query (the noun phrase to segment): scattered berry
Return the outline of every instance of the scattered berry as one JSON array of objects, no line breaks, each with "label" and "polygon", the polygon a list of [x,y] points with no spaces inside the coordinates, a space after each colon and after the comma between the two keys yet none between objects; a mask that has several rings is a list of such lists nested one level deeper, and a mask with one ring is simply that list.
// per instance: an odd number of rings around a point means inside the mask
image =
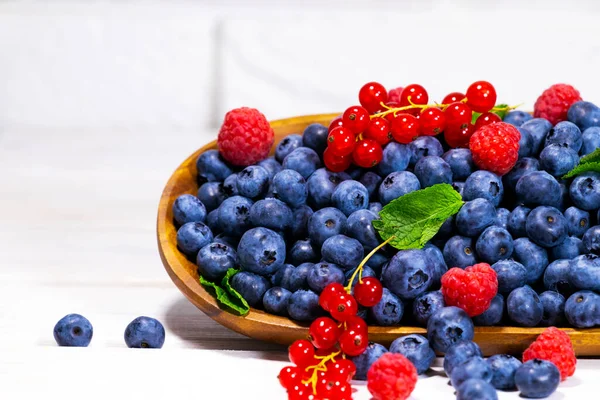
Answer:
[{"label": "scattered berry", "polygon": [[485,126],[476,131],[471,137],[469,141],[469,146],[475,163],[479,168],[490,171],[499,175],[503,175],[510,171],[517,161],[518,157],[520,134],[518,130],[512,125],[501,122]]},{"label": "scattered berry", "polygon": [[124,334],[125,343],[130,348],[152,348],[159,349],[163,346],[165,339],[165,330],[162,324],[156,319],[144,316],[142,316],[133,320],[126,328]]},{"label": "scattered berry", "polygon": [[567,113],[572,105],[577,102],[582,100],[579,91],[572,86],[567,84],[555,84],[543,92],[536,101],[534,107],[534,118],[543,118],[547,120],[553,125],[555,125],[561,121],[567,120]]},{"label": "scattered berry", "polygon": [[388,99],[388,94],[384,86],[376,82],[371,82],[366,84],[360,89],[359,94],[359,102],[369,113],[373,114],[382,109],[381,103],[387,103]]},{"label": "scattered berry", "polygon": [[549,361],[555,364],[558,368],[563,381],[574,374],[577,362],[572,343],[569,337],[565,332],[560,330],[555,327],[549,327],[541,334],[537,338],[523,353],[523,363],[533,359],[540,359]]},{"label": "scattered berry", "polygon": [[358,106],[352,106],[347,109],[343,114],[342,119],[343,126],[348,129],[355,134],[359,134],[366,130],[370,122],[369,113],[364,107]]},{"label": "scattered berry", "polygon": [[365,307],[371,307],[377,304],[381,300],[383,292],[383,287],[378,279],[373,277],[367,277],[358,282],[354,288],[354,295],[357,302],[361,305]]},{"label": "scattered berry", "polygon": [[515,374],[515,383],[522,397],[529,398],[545,398],[551,395],[557,388],[560,382],[560,374],[558,368],[552,363],[548,361],[538,359],[534,359],[526,362],[518,368]]},{"label": "scattered berry", "polygon": [[319,349],[330,349],[336,345],[340,336],[341,332],[336,322],[330,318],[326,317],[320,317],[311,323],[309,330],[309,339],[314,346]]},{"label": "scattered berry", "polygon": [[408,398],[414,389],[418,378],[416,369],[412,363],[404,356],[400,354],[390,353],[384,353],[378,360],[374,362],[367,374],[367,388],[375,400],[404,400]]},{"label": "scattered berry", "polygon": [[54,327],[54,338],[59,346],[78,347],[87,347],[91,341],[93,334],[93,328],[89,320],[78,314],[68,314],[59,320]]}]

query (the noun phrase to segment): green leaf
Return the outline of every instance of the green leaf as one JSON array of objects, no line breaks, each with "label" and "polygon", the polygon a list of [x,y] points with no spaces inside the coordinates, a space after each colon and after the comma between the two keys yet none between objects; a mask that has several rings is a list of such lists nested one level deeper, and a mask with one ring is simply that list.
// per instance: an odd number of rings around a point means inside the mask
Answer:
[{"label": "green leaf", "polygon": [[207,280],[202,276],[199,278],[201,285],[205,287],[209,292],[215,296],[220,305],[225,307],[229,311],[244,317],[249,311],[250,307],[240,294],[231,287],[229,281],[239,271],[232,268],[229,268],[220,285]]},{"label": "green leaf", "polygon": [[568,179],[585,172],[600,172],[600,160],[598,161],[588,161],[584,163],[581,163],[572,170],[562,177],[562,179]]},{"label": "green leaf", "polygon": [[381,219],[372,221],[373,225],[384,241],[391,238],[390,245],[400,250],[422,248],[439,230],[442,224],[451,216],[457,213],[464,203],[459,193],[450,184],[439,184],[406,194],[390,202],[379,213]]},{"label": "green leaf", "polygon": [[508,104],[499,104],[494,107],[499,108],[504,108],[503,110],[499,110],[493,111],[492,112],[499,116],[503,121],[505,116],[507,113]]},{"label": "green leaf", "polygon": [[472,112],[472,119],[471,123],[473,126],[476,122],[476,121],[480,115],[483,115],[480,113],[476,112]]},{"label": "green leaf", "polygon": [[579,162],[579,165],[589,163],[596,162],[600,162],[600,148],[597,148],[595,151],[587,155],[582,157]]}]

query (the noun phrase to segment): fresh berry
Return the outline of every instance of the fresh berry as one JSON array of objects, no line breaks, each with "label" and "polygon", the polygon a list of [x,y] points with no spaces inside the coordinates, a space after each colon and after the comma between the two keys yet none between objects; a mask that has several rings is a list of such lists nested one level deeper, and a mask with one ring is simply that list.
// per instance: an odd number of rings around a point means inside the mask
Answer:
[{"label": "fresh berry", "polygon": [[476,241],[476,251],[481,261],[492,264],[498,261],[507,259],[512,255],[514,247],[512,238],[509,232],[505,229],[495,225],[486,228]]},{"label": "fresh berry", "polygon": [[[522,176],[517,182],[515,189],[518,201],[531,208],[540,205],[556,207],[560,204],[560,186],[556,178],[544,171],[533,171]],[[533,186],[538,190],[530,190]],[[570,188],[573,190],[573,183]]]},{"label": "fresh berry", "polygon": [[566,220],[560,211],[554,207],[540,206],[532,210],[527,217],[526,222],[526,230],[529,237],[532,241],[540,246],[547,247],[553,247],[563,242],[567,236],[567,225]]},{"label": "fresh berry", "polygon": [[463,93],[457,92],[452,92],[447,95],[443,98],[442,104],[449,104],[457,102],[459,102],[465,98],[466,97]]},{"label": "fresh berry", "polygon": [[[429,97],[427,92],[423,86],[416,84],[410,84],[404,88],[401,94],[400,99],[400,107],[404,107],[412,105],[424,105],[428,104]],[[419,114],[420,110],[419,108],[415,108],[405,111],[412,115]]]},{"label": "fresh berry", "polygon": [[466,92],[467,104],[474,112],[484,113],[490,111],[494,106],[496,102],[496,91],[492,84],[486,81],[477,81],[470,85]]},{"label": "fresh berry", "polygon": [[355,134],[359,134],[366,130],[370,122],[369,113],[364,107],[358,106],[352,106],[345,110],[342,117],[343,126],[348,129]]},{"label": "fresh berry", "polygon": [[306,278],[309,288],[316,293],[321,293],[325,287],[332,283],[343,283],[345,279],[344,272],[337,265],[323,261],[313,265],[310,269]]},{"label": "fresh berry", "polygon": [[280,163],[282,162],[285,157],[294,150],[299,147],[303,146],[303,139],[302,135],[296,134],[291,134],[282,139],[276,147],[275,150],[275,160]]},{"label": "fresh berry", "polygon": [[390,353],[384,353],[378,360],[374,362],[367,374],[367,388],[375,400],[404,400],[408,398],[414,389],[418,378],[416,368],[407,358],[400,354]]},{"label": "fresh berry", "polygon": [[312,244],[319,248],[322,246],[326,239],[346,231],[347,221],[347,217],[339,210],[333,207],[325,207],[313,213],[308,220],[308,234]]},{"label": "fresh berry", "polygon": [[347,216],[349,216],[354,212],[361,209],[365,209],[368,207],[369,199],[369,193],[366,187],[360,182],[353,180],[347,180],[340,183],[333,192],[331,198],[333,206],[337,208]]},{"label": "fresh berry", "polygon": [[347,220],[347,229],[346,234],[351,237],[359,241],[364,247],[365,251],[369,251],[379,245],[379,236],[372,224],[372,221],[379,219],[378,214],[367,209],[363,210],[357,210],[350,215]]},{"label": "fresh berry", "polygon": [[458,389],[462,383],[470,379],[480,379],[489,383],[492,378],[492,370],[489,364],[480,356],[472,356],[464,362],[454,367],[450,375],[451,385]]},{"label": "fresh berry", "polygon": [[382,109],[381,103],[386,103],[388,100],[388,94],[384,86],[379,83],[375,82],[369,82],[362,87],[359,92],[359,102],[369,113],[373,114]]},{"label": "fresh berry", "polygon": [[567,84],[555,84],[543,92],[536,101],[534,107],[534,117],[539,118],[544,118],[554,125],[555,125],[561,121],[567,120],[567,114],[571,106],[575,103],[582,100],[579,91],[572,86]]},{"label": "fresh berry", "polygon": [[[475,198],[474,200],[468,201],[465,203],[456,216],[456,224],[458,233],[462,235],[475,238],[482,234],[485,229],[493,225],[496,217],[496,210],[491,201],[483,198]],[[458,265],[449,265],[451,267]]]},{"label": "fresh berry", "polygon": [[384,326],[394,326],[399,324],[403,316],[404,310],[404,305],[400,299],[387,288],[384,287],[382,297],[379,303],[378,303],[370,309],[369,316],[377,325]]},{"label": "fresh berry", "polygon": [[188,222],[180,227],[177,231],[176,239],[178,248],[184,253],[195,258],[201,248],[211,243],[213,239],[213,234],[208,226],[201,222]]},{"label": "fresh berry", "polygon": [[447,128],[444,134],[444,138],[446,142],[450,147],[455,148],[468,148],[470,139],[475,131],[474,129],[474,125],[469,124],[464,128]]},{"label": "fresh berry", "polygon": [[399,172],[393,172],[386,176],[380,186],[378,191],[380,202],[384,205],[401,196],[408,193],[421,189],[419,180],[412,172],[406,171],[401,171]]},{"label": "fresh berry", "polygon": [[459,386],[456,390],[456,400],[497,400],[498,398],[496,391],[493,386],[489,383],[481,379],[468,379]]},{"label": "fresh berry", "polygon": [[356,372],[355,379],[363,381],[367,380],[367,374],[374,362],[378,360],[382,355],[388,352],[387,348],[380,344],[371,342],[368,345],[363,353],[351,359],[356,368]]},{"label": "fresh berry", "polygon": [[272,314],[277,315],[287,316],[287,307],[290,297],[292,293],[287,289],[280,287],[273,287],[268,289],[263,296],[262,303],[266,311]]},{"label": "fresh berry", "polygon": [[449,184],[452,183],[452,172],[450,167],[441,157],[435,156],[427,156],[420,159],[416,164],[414,168],[414,173],[417,177],[419,179],[421,188],[429,187],[441,183],[445,183]]},{"label": "fresh berry", "polygon": [[402,354],[411,361],[417,370],[417,374],[421,375],[429,369],[435,359],[435,353],[431,348],[427,339],[421,335],[413,334],[398,338],[391,343],[389,352]]},{"label": "fresh berry", "polygon": [[576,207],[572,206],[565,210],[564,215],[567,221],[568,235],[576,237],[582,237],[585,232],[587,231],[590,226],[590,213],[584,210],[582,210]]},{"label": "fresh berry", "polygon": [[358,306],[356,301],[352,295],[345,293],[338,294],[329,302],[330,306],[330,312],[333,318],[341,322],[348,320],[351,317],[356,315],[358,310]]},{"label": "fresh berry", "polygon": [[361,305],[365,307],[371,307],[377,304],[382,298],[383,288],[380,281],[376,278],[372,277],[363,278],[363,279],[357,283],[354,289],[354,295],[357,302]]},{"label": "fresh berry", "polygon": [[600,207],[600,173],[596,172],[587,172],[577,176],[572,182],[569,188],[569,193],[574,205],[582,210],[591,211]]},{"label": "fresh berry", "polygon": [[304,204],[308,196],[308,192],[307,183],[303,176],[296,171],[287,169],[279,172],[273,177],[272,184],[274,191],[277,195],[277,199],[281,200],[291,207],[296,207]]},{"label": "fresh berry", "polygon": [[480,347],[474,342],[470,340],[464,340],[450,346],[445,353],[444,357],[443,366],[444,370],[448,376],[450,376],[454,368],[471,358],[476,356],[483,357]]},{"label": "fresh berry", "polygon": [[392,138],[390,122],[383,118],[375,118],[371,119],[364,133],[364,137],[374,140],[383,146],[390,142]]},{"label": "fresh berry", "polygon": [[[283,231],[289,229],[292,223],[293,215],[292,211],[288,205],[282,201],[275,198],[265,198],[254,203],[250,210],[250,221],[253,226],[267,228],[276,231]],[[283,170],[295,174],[303,180],[305,179],[295,171],[291,170]],[[285,189],[294,189],[294,186],[290,183]],[[304,186],[304,192],[306,189]]]},{"label": "fresh berry", "polygon": [[93,328],[89,320],[78,314],[68,314],[59,320],[56,324],[53,331],[55,340],[59,346],[78,347],[87,347],[92,340],[93,332]]},{"label": "fresh berry", "polygon": [[508,294],[517,288],[525,285],[527,278],[527,269],[520,263],[511,259],[498,261],[491,266],[497,274],[498,284],[498,291],[504,294]]},{"label": "fresh berry", "polygon": [[451,149],[443,154],[442,157],[450,167],[452,172],[453,181],[463,181],[469,177],[474,171],[475,167],[470,150],[466,149]]},{"label": "fresh berry", "polygon": [[325,149],[327,145],[327,136],[329,132],[328,127],[318,123],[314,123],[307,126],[304,131],[302,135],[302,146],[307,147],[312,149],[319,154],[322,154]]},{"label": "fresh berry", "polygon": [[427,324],[427,336],[431,346],[435,351],[443,353],[447,351],[451,346],[463,341],[472,341],[474,337],[474,326],[472,320],[465,311],[457,307],[449,306],[440,309],[431,316]]},{"label": "fresh berry", "polygon": [[422,110],[420,114],[419,123],[420,130],[419,131],[421,135],[434,136],[439,134],[445,130],[446,124],[446,118],[444,112],[438,108],[434,107],[429,107]]},{"label": "fresh berry", "polygon": [[432,292],[427,292],[417,297],[413,302],[413,316],[414,318],[420,326],[426,326],[429,319],[435,312],[445,306],[442,293],[439,291],[430,291]]},{"label": "fresh berry", "polygon": [[361,329],[349,328],[344,331],[339,338],[340,347],[343,353],[349,356],[358,356],[364,352],[368,345],[368,333]]},{"label": "fresh berry", "polygon": [[219,281],[224,277],[228,269],[237,267],[237,256],[236,252],[232,246],[222,243],[214,242],[201,248],[196,259],[198,267],[198,272],[204,277],[210,280]]},{"label": "fresh berry", "polygon": [[288,355],[290,362],[303,369],[308,366],[312,365],[316,362],[315,355],[315,350],[312,344],[307,340],[301,339],[303,340],[297,340],[290,345],[288,349]]},{"label": "fresh berry", "polygon": [[340,336],[341,332],[336,322],[330,318],[326,317],[320,317],[311,323],[309,330],[309,339],[314,346],[319,349],[330,349],[336,345]]},{"label": "fresh berry", "polygon": [[529,398],[545,398],[554,393],[560,383],[560,373],[557,367],[549,361],[537,359],[533,359],[521,365],[516,371],[515,376],[515,383],[522,397]]},{"label": "fresh berry", "polygon": [[497,294],[492,300],[489,308],[481,314],[473,318],[473,322],[478,326],[491,326],[498,325],[501,321],[504,315],[505,309],[505,302],[503,294]]},{"label": "fresh berry", "polygon": [[290,387],[294,384],[300,383],[301,377],[301,372],[299,368],[295,366],[287,366],[282,368],[278,376],[278,379],[282,387],[286,389]]},{"label": "fresh berry", "polygon": [[533,118],[533,116],[527,112],[519,110],[512,110],[507,113],[504,117],[503,121],[511,124],[515,126],[515,127],[519,127],[525,123]]},{"label": "fresh berry", "polygon": [[428,156],[436,156],[441,157],[444,152],[443,148],[440,142],[437,138],[429,136],[421,136],[412,141],[408,146],[410,153],[410,165],[413,166],[422,158]]},{"label": "fresh berry", "polygon": [[499,175],[503,175],[510,171],[517,161],[518,157],[520,134],[518,130],[512,125],[501,122],[485,126],[476,131],[470,138],[469,145],[475,164],[482,169],[490,171]]},{"label": "fresh berry", "polygon": [[392,142],[384,147],[382,160],[377,167],[377,171],[380,176],[384,177],[396,171],[403,171],[408,167],[411,156],[411,152],[409,146],[395,142]]},{"label": "fresh berry", "polygon": [[540,166],[543,170],[556,177],[559,178],[574,168],[579,161],[579,157],[576,151],[563,145],[557,144],[550,144],[543,149],[539,156]]},{"label": "fresh berry", "polygon": [[262,304],[262,300],[265,293],[270,287],[269,281],[263,276],[250,272],[242,271],[235,274],[231,280],[231,287],[239,293],[247,302],[252,308]]},{"label": "fresh berry", "polygon": [[450,238],[444,245],[443,254],[446,265],[450,268],[456,267],[461,268],[465,268],[476,263],[475,244],[472,238],[458,235],[457,235]]},{"label": "fresh berry", "polygon": [[446,263],[442,252],[440,248],[435,245],[431,243],[427,243],[422,249],[433,265],[433,272],[432,283],[431,287],[439,288],[442,275],[446,272],[448,268]]},{"label": "fresh berry", "polygon": [[574,123],[568,121],[564,121],[556,124],[552,130],[546,135],[545,146],[555,144],[567,147],[573,150],[577,153],[579,152],[583,144],[583,139],[581,131]]},{"label": "fresh berry", "polygon": [[420,126],[420,121],[414,116],[410,114],[406,113],[400,113],[393,119],[390,128],[392,137],[399,143],[408,144],[417,137],[419,136]]},{"label": "fresh berry", "polygon": [[481,127],[499,122],[502,122],[502,120],[497,114],[489,112],[486,112],[479,116],[476,121],[474,128],[475,131],[479,130]]},{"label": "fresh berry", "polygon": [[348,127],[342,126],[334,129],[329,133],[328,138],[328,145],[327,149],[330,149],[333,155],[338,156],[346,156],[350,155],[353,151],[356,145],[356,141],[355,134]]},{"label": "fresh berry", "polygon": [[326,148],[323,154],[323,159],[324,163],[328,170],[332,172],[342,172],[349,168],[352,162],[352,158],[351,155],[345,156],[338,156],[334,155],[332,151],[328,148]]},{"label": "fresh berry", "polygon": [[548,290],[540,294],[539,297],[543,307],[543,316],[540,322],[540,326],[559,326],[563,324],[565,319],[564,314],[564,310],[566,301],[564,296],[557,292]]},{"label": "fresh berry", "polygon": [[453,131],[461,131],[467,128],[471,124],[472,118],[472,112],[469,106],[459,101],[458,102],[454,102],[448,105],[444,112],[446,119],[446,124],[447,128]]},{"label": "fresh berry", "polygon": [[207,211],[203,203],[195,196],[189,194],[185,194],[178,197],[173,204],[172,211],[173,209],[173,217],[176,223],[180,225],[190,222],[205,222]]},{"label": "fresh berry", "polygon": [[355,376],[357,372],[357,368],[354,362],[348,359],[342,359],[336,361],[331,367],[330,373],[332,377],[337,378],[344,382],[344,381],[349,383]]},{"label": "fresh berry", "polygon": [[512,291],[508,297],[507,302],[507,309],[509,318],[514,322],[521,326],[529,327],[533,327],[539,324],[543,316],[543,307],[538,295],[530,286],[526,285]]},{"label": "fresh berry", "polygon": [[274,142],[274,133],[272,128],[264,115],[254,108],[242,107],[230,111],[226,114],[218,135],[218,143],[219,151],[223,158],[232,164],[240,166],[247,166],[253,164],[266,158]]},{"label": "fresh berry", "polygon": [[396,87],[398,88],[390,89],[388,92],[388,102],[394,102],[399,103],[400,101],[400,97],[403,90],[403,88],[401,87]]},{"label": "fresh berry", "polygon": [[342,284],[335,282],[327,285],[323,290],[320,295],[319,300],[319,305],[325,310],[329,312],[331,308],[331,303],[336,299],[338,294],[345,293],[345,289]]},{"label": "fresh berry", "polygon": [[600,296],[593,291],[583,290],[574,293],[568,298],[565,307],[565,315],[569,323],[573,326],[579,328],[588,328],[600,325],[600,318],[597,311],[600,307]]},{"label": "fresh berry", "polygon": [[365,168],[370,168],[375,166],[381,162],[383,155],[381,145],[377,142],[371,139],[364,139],[357,142],[352,155],[354,163],[359,166]]},{"label": "fresh berry", "polygon": [[337,265],[345,271],[356,268],[364,257],[364,249],[361,243],[357,240],[341,234],[338,234],[326,239],[323,243],[321,250],[323,260]]},{"label": "fresh berry", "polygon": [[293,292],[289,299],[287,312],[291,319],[299,321],[312,321],[322,315],[322,311],[318,304],[319,298],[317,294],[309,290],[298,290]]},{"label": "fresh berry", "polygon": [[159,349],[163,346],[165,339],[165,330],[162,324],[157,320],[150,317],[142,316],[135,319],[127,325],[124,335],[126,345],[130,348],[150,348]]},{"label": "fresh berry", "polygon": [[433,264],[423,250],[412,249],[400,251],[393,256],[386,268],[382,271],[381,280],[386,283],[386,287],[393,293],[404,300],[412,300],[429,288],[432,282],[433,276]]},{"label": "fresh berry", "polygon": [[577,362],[574,351],[573,346],[569,337],[566,333],[554,327],[549,327],[541,334],[537,338],[523,353],[523,363],[533,359],[540,359],[549,361],[555,364],[558,368],[563,381],[574,374]]},{"label": "fresh berry", "polygon": [[218,182],[224,180],[233,173],[231,166],[225,161],[222,154],[217,150],[208,150],[200,155],[196,161],[197,179],[198,184],[201,185],[207,182]]},{"label": "fresh berry", "polygon": [[518,359],[510,355],[504,354],[498,354],[488,358],[487,362],[491,368],[492,372],[492,378],[491,383],[497,390],[511,390],[515,389],[515,376],[516,370],[523,364]]},{"label": "fresh berry", "polygon": [[600,108],[594,104],[586,101],[578,101],[569,108],[567,115],[568,120],[574,123],[583,131],[591,127],[600,127]]},{"label": "fresh berry", "polygon": [[321,163],[319,155],[312,149],[307,147],[298,147],[284,158],[282,165],[283,169],[292,169],[298,172],[306,179],[314,172],[321,167]]},{"label": "fresh berry", "polygon": [[[329,133],[334,129],[338,127],[342,127],[343,125],[343,119],[341,115],[332,120],[329,125],[328,129],[328,133]],[[311,146],[306,146],[309,147]]]},{"label": "fresh berry", "polygon": [[492,300],[496,295],[498,290],[498,282],[496,273],[488,264],[480,263],[467,268],[463,270],[459,268],[451,268],[442,278],[442,291],[446,305],[451,306],[456,306],[466,311],[469,316],[475,316],[481,314],[489,307]]}]

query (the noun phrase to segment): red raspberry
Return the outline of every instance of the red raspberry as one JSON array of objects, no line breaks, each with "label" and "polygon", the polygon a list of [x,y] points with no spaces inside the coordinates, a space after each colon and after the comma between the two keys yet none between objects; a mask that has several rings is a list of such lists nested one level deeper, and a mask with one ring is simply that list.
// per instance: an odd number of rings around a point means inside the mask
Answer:
[{"label": "red raspberry", "polygon": [[523,353],[523,363],[535,358],[549,361],[555,364],[559,370],[563,381],[574,374],[577,362],[572,343],[568,335],[555,327],[549,327],[541,334],[537,338]]},{"label": "red raspberry", "polygon": [[396,353],[385,353],[376,361],[371,366],[367,374],[367,388],[375,400],[404,400],[408,398],[414,389],[418,378],[416,369],[413,364],[403,355]]},{"label": "red raspberry", "polygon": [[240,166],[246,166],[257,163],[267,157],[274,142],[274,132],[264,115],[256,109],[245,107],[230,110],[226,115],[218,136],[218,145],[221,155],[232,164]]},{"label": "red raspberry", "polygon": [[501,176],[505,174],[511,170],[518,160],[520,133],[517,128],[512,125],[507,123],[500,122],[479,128],[471,137],[469,141],[469,147],[471,151],[474,162],[481,169],[487,170]]},{"label": "red raspberry", "polygon": [[389,90],[388,93],[388,102],[394,102],[399,103],[400,101],[400,96],[403,89],[402,87],[397,87],[397,88]]},{"label": "red raspberry", "polygon": [[471,317],[479,315],[488,309],[492,300],[497,294],[498,286],[497,273],[486,263],[480,263],[464,269],[465,270],[455,267],[450,269],[441,277],[442,292],[446,306],[455,306],[461,308]]},{"label": "red raspberry", "polygon": [[536,101],[534,107],[534,117],[539,118],[544,118],[551,122],[554,125],[561,121],[567,120],[567,113],[571,105],[576,102],[582,100],[579,91],[572,86],[567,84],[555,84],[543,92]]}]

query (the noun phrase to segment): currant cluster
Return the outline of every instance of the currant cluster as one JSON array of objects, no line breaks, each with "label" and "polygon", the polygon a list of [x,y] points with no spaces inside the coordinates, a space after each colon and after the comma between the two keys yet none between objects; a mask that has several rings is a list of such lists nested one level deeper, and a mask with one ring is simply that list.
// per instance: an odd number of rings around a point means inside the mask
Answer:
[{"label": "currant cluster", "polygon": [[[343,114],[332,121],[329,127],[328,146],[323,155],[325,166],[333,172],[345,171],[352,163],[364,168],[373,167],[381,161],[383,156],[382,147],[393,140],[406,145],[419,136],[434,136],[443,132],[445,141],[452,147],[468,147],[470,136],[480,127],[501,121],[500,117],[493,112],[496,99],[496,91],[491,83],[484,81],[477,81],[470,85],[465,94],[458,92],[449,93],[440,104],[428,105],[429,96],[425,88],[418,84],[411,84],[402,89],[399,95],[390,96],[384,86],[376,82],[367,83],[359,90],[359,105],[349,107]],[[473,112],[479,114],[474,124]],[[399,101],[389,100],[396,97]]]}]

